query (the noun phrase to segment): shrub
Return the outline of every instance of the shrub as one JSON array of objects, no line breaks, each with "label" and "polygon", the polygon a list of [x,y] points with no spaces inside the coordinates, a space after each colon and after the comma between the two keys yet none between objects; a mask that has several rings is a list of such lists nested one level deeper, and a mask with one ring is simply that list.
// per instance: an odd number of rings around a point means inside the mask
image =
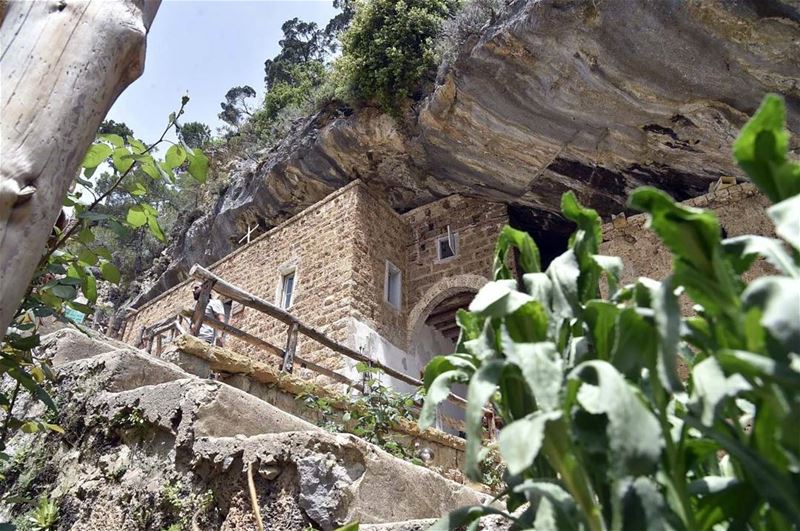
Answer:
[{"label": "shrub", "polygon": [[452,63],[457,56],[460,48],[470,37],[479,36],[483,29],[505,13],[507,9],[508,0],[466,0],[455,15],[443,23],[440,34],[437,38],[435,47],[437,54],[441,59],[442,63]]},{"label": "shrub", "polygon": [[357,10],[350,27],[343,36],[343,54],[337,63],[337,68],[341,70],[349,91],[353,98],[360,102],[375,102],[385,110],[396,112],[401,101],[410,96],[419,88],[421,81],[430,76],[437,64],[434,48],[434,40],[440,29],[443,20],[453,12],[456,2],[452,0],[368,0],[357,4]]},{"label": "shrub", "polygon": [[[643,278],[630,285],[618,286],[622,264],[619,258],[599,255],[600,219],[595,211],[581,207],[570,192],[562,198],[562,212],[578,226],[566,251],[541,273],[537,246],[527,234],[506,227],[497,246],[493,280],[457,318],[462,331],[454,355],[434,357],[424,372],[426,399],[419,423],[427,427],[452,383],[468,383],[466,474],[477,479],[482,452],[481,409],[489,401],[506,424],[498,436],[499,451],[507,465],[507,511],[516,511],[514,528],[603,530],[608,529],[796,529],[800,521],[800,439],[796,423],[800,413],[800,167],[787,159],[788,135],[784,129],[785,113],[781,98],[768,95],[755,117],[744,128],[734,146],[735,157],[757,186],[776,204],[767,210],[782,241],[758,235],[721,240],[720,225],[712,212],[682,206],[655,188],[635,190],[629,204],[649,214],[649,224],[673,254],[673,273],[661,282]],[[490,505],[458,510],[438,522],[433,529],[455,529],[491,513],[508,514]],[[778,270],[747,285],[740,277],[760,255]],[[511,248],[518,248],[522,280],[513,279],[505,260]],[[682,317],[677,299],[682,292],[696,303],[694,316]],[[687,381],[680,381],[675,368],[680,357],[691,366]],[[609,297],[601,297],[601,278],[606,280]]]}]

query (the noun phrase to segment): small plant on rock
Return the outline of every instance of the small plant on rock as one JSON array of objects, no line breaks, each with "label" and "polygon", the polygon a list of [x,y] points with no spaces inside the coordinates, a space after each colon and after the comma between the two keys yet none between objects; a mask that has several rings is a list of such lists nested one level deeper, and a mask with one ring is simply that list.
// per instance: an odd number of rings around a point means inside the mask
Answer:
[{"label": "small plant on rock", "polygon": [[33,531],[48,531],[54,528],[58,519],[58,505],[47,496],[43,496],[39,500],[36,507],[32,512],[28,519]]}]

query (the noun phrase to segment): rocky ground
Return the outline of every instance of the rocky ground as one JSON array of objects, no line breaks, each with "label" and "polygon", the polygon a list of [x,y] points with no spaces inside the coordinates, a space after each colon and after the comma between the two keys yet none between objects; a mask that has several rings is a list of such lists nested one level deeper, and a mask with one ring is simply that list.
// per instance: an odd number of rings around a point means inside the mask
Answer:
[{"label": "rocky ground", "polygon": [[277,530],[330,529],[357,519],[364,529],[407,530],[426,528],[436,518],[458,507],[484,502],[486,496],[428,470],[397,458],[353,436],[326,432],[255,397],[219,382],[194,377],[172,364],[103,337],[90,338],[73,329],[63,329],[44,337],[42,349],[51,356],[59,377],[54,394],[60,406],[59,422],[66,434],[18,434],[7,451],[15,457],[0,487],[12,500],[0,507],[0,522],[12,521],[24,529],[35,501],[47,496],[57,507],[58,517],[54,530],[256,530],[247,478],[251,473],[264,528]]}]

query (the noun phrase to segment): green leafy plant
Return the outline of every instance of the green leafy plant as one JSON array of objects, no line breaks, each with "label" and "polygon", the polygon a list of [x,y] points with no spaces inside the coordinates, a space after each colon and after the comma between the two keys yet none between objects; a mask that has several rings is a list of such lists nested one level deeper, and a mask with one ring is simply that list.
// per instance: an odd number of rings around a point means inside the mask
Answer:
[{"label": "green leafy plant", "polygon": [[342,55],[336,66],[355,100],[361,102],[375,102],[385,110],[396,112],[401,102],[418,90],[422,81],[434,72],[437,61],[434,42],[444,20],[454,12],[457,2],[446,0],[371,0],[358,3],[351,26],[342,37],[343,46]]},{"label": "green leafy plant", "polygon": [[[490,402],[506,423],[498,437],[499,450],[507,466],[506,512],[489,505],[462,509],[438,521],[434,529],[476,528],[480,516],[498,513],[511,519],[513,529],[661,529],[700,530],[723,529],[786,530],[800,526],[800,439],[796,425],[800,407],[800,165],[788,160],[783,101],[769,95],[734,145],[735,159],[774,204],[767,212],[782,240],[748,235],[722,241],[719,223],[712,212],[682,206],[657,189],[643,188],[632,193],[630,205],[648,213],[650,226],[673,254],[673,273],[661,282],[643,278],[630,285],[619,286],[622,264],[619,258],[599,255],[601,221],[595,211],[582,207],[571,192],[562,197],[562,213],[578,226],[566,250],[542,273],[537,246],[527,234],[505,227],[497,247],[493,281],[480,290],[469,308],[456,316],[462,331],[454,355],[434,357],[424,372],[426,399],[419,423],[426,428],[453,383],[468,383],[466,474],[477,479],[482,455],[481,409]],[[777,271],[747,284],[740,277],[760,255]],[[518,249],[522,279],[513,278],[505,259],[512,248]],[[695,303],[693,316],[681,316],[679,301],[682,293]],[[680,381],[676,367],[681,357],[691,368],[687,381]],[[600,296],[604,282],[608,296]]]},{"label": "green leafy plant", "polygon": [[30,524],[33,531],[48,531],[54,528],[58,520],[58,505],[47,496],[43,496],[39,500],[36,506],[28,518]]},{"label": "green leafy plant", "polygon": [[190,492],[184,495],[184,487],[181,482],[173,480],[163,483],[161,491],[162,504],[170,517],[177,519],[170,526],[166,528],[166,531],[179,531],[183,529],[187,529],[196,517],[205,512],[212,506],[214,498],[212,490],[209,490],[202,493],[194,493]]},{"label": "green leafy plant", "polygon": [[357,371],[363,375],[363,393],[356,398],[348,400],[345,411],[339,412],[329,400],[318,395],[310,389],[297,397],[308,409],[316,412],[318,417],[318,425],[330,431],[351,433],[382,448],[395,456],[419,464],[423,463],[413,454],[413,449],[409,448],[396,439],[393,432],[400,420],[413,421],[416,417],[417,395],[398,393],[381,382],[380,377],[383,371],[360,362],[356,366]]},{"label": "green leafy plant", "polygon": [[[145,199],[150,186],[157,182],[169,187],[179,187],[180,175],[187,174],[197,182],[204,182],[208,172],[209,160],[201,150],[167,140],[166,135],[171,129],[179,130],[178,122],[190,98],[183,96],[179,112],[170,114],[166,128],[158,140],[148,146],[132,136],[123,137],[116,133],[129,131],[124,124],[104,123],[100,130],[113,131],[101,134],[88,150],[82,162],[83,171],[76,179],[76,185],[67,195],[64,204],[72,213],[70,217],[62,215],[44,252],[29,289],[0,345],[0,376],[8,375],[13,385],[0,388],[0,406],[4,413],[0,431],[0,461],[9,459],[3,451],[8,438],[19,430],[30,432],[45,430],[62,431],[57,425],[37,418],[18,418],[14,408],[23,392],[46,404],[51,416],[58,410],[47,390],[47,383],[55,378],[47,360],[41,358],[35,350],[39,343],[39,325],[44,317],[70,322],[93,314],[98,297],[98,278],[116,285],[120,280],[120,272],[113,262],[110,249],[99,241],[96,235],[102,231],[121,234],[128,230],[147,229],[158,240],[165,241],[166,237],[159,221],[157,209]],[[103,208],[119,194],[125,195],[131,202],[121,217]],[[101,165],[111,170],[102,192],[94,190],[100,180],[92,177]],[[161,158],[156,156],[156,149],[164,143],[170,144]]]}]

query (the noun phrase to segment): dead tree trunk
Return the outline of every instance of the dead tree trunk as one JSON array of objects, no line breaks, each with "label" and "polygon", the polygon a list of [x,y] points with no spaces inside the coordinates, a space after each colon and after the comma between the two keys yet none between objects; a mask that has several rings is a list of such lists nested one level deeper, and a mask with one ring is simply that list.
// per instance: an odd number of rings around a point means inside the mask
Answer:
[{"label": "dead tree trunk", "polygon": [[0,206],[0,333],[2,337],[24,295],[43,252],[67,191],[102,120],[120,93],[142,73],[144,67],[146,36],[161,0],[38,0],[34,1],[13,1],[6,5],[0,32]]}]

